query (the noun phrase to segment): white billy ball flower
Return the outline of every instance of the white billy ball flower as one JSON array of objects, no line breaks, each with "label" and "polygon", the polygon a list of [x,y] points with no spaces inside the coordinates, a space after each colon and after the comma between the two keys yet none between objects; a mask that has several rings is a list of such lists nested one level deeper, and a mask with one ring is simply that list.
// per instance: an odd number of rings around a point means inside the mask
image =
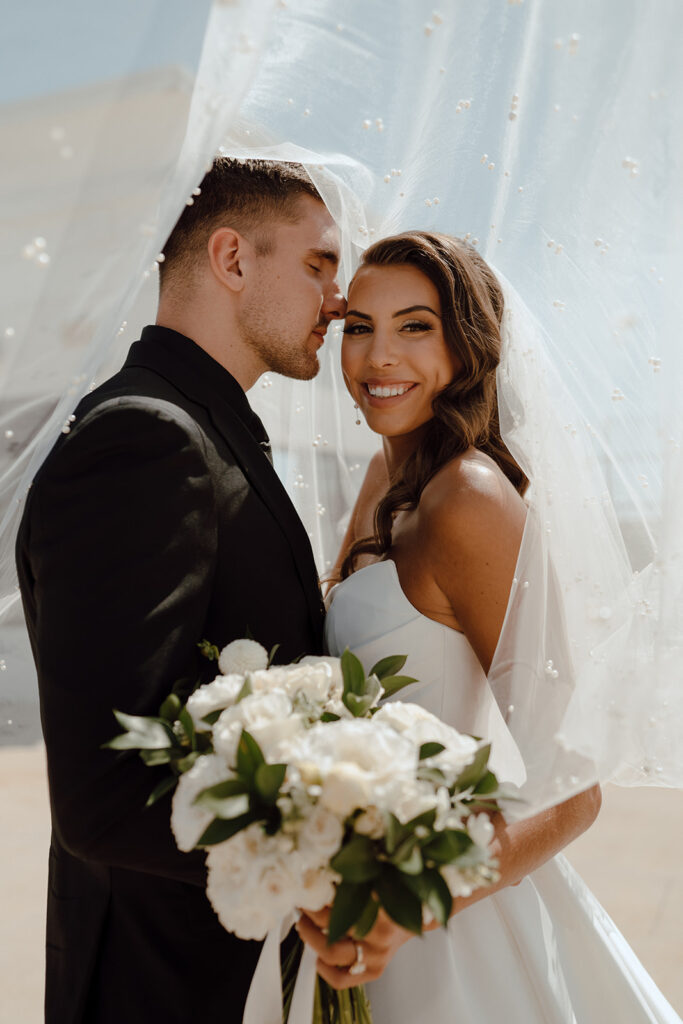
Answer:
[{"label": "white billy ball flower", "polygon": [[202,790],[232,777],[221,758],[214,755],[204,755],[197,760],[190,770],[180,776],[173,798],[171,820],[171,826],[179,849],[185,852],[192,850],[195,846],[197,841],[214,818],[214,813],[194,803],[195,798]]},{"label": "white billy ball flower", "polygon": [[236,675],[219,676],[211,682],[200,687],[192,693],[187,702],[187,709],[193,720],[196,729],[200,731],[209,731],[210,727],[203,719],[212,712],[224,709],[233,705],[243,686],[244,680],[242,676]]},{"label": "white billy ball flower", "polygon": [[250,672],[266,669],[268,662],[268,654],[265,648],[254,640],[246,639],[240,639],[230,643],[221,650],[218,664],[222,675],[235,674],[245,675]]}]

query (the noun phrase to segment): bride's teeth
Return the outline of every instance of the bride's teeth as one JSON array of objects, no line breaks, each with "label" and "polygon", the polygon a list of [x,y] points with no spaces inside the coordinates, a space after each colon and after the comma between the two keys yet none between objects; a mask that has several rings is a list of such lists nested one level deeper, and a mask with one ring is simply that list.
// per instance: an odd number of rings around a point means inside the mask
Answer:
[{"label": "bride's teeth", "polygon": [[404,386],[377,386],[367,385],[370,395],[374,397],[394,397],[405,394],[410,389],[410,385]]}]

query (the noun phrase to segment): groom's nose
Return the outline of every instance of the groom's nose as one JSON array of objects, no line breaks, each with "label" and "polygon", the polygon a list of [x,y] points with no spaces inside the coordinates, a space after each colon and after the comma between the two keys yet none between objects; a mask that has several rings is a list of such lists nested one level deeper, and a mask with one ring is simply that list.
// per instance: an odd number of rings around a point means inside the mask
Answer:
[{"label": "groom's nose", "polygon": [[328,321],[345,317],[347,304],[336,278],[326,293],[323,303],[322,313]]}]

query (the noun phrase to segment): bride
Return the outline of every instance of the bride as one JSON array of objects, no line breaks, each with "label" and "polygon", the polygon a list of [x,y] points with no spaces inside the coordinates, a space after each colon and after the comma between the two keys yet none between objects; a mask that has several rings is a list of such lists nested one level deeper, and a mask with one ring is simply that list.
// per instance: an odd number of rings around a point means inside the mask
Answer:
[{"label": "bride", "polygon": [[[341,362],[347,387],[372,430],[383,436],[382,450],[371,460],[340,552],[326,629],[329,652],[339,655],[348,645],[367,666],[388,652],[410,652],[405,670],[420,680],[406,695],[459,729],[492,741],[492,766],[500,778],[523,783],[524,767],[487,680],[505,616],[526,519],[525,491],[528,481],[500,438],[496,387],[504,301],[501,284],[473,247],[457,239],[416,230],[371,245],[350,286]],[[492,821],[501,879],[495,885],[456,899],[448,929],[429,926],[420,942],[384,915],[361,943],[350,936],[328,947],[325,936],[326,912],[302,916],[297,927],[302,938],[318,953],[318,973],[336,989],[367,982],[375,1024],[414,1022],[473,1024],[585,1024],[601,1021],[679,1021],[604,912],[558,852],[591,825],[600,808],[600,788],[594,786],[526,820],[509,823],[499,814]]]}]

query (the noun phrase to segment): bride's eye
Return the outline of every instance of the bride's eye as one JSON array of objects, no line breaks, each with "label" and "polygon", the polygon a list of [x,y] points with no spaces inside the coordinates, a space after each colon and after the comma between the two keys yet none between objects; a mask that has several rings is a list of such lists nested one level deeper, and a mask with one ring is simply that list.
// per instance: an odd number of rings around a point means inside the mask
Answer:
[{"label": "bride's eye", "polygon": [[358,335],[372,332],[371,331],[371,327],[367,324],[359,322],[353,323],[344,326],[343,331],[344,335]]},{"label": "bride's eye", "polygon": [[432,325],[426,322],[417,320],[411,320],[403,323],[402,325],[402,329],[414,333],[425,332],[433,330]]}]

